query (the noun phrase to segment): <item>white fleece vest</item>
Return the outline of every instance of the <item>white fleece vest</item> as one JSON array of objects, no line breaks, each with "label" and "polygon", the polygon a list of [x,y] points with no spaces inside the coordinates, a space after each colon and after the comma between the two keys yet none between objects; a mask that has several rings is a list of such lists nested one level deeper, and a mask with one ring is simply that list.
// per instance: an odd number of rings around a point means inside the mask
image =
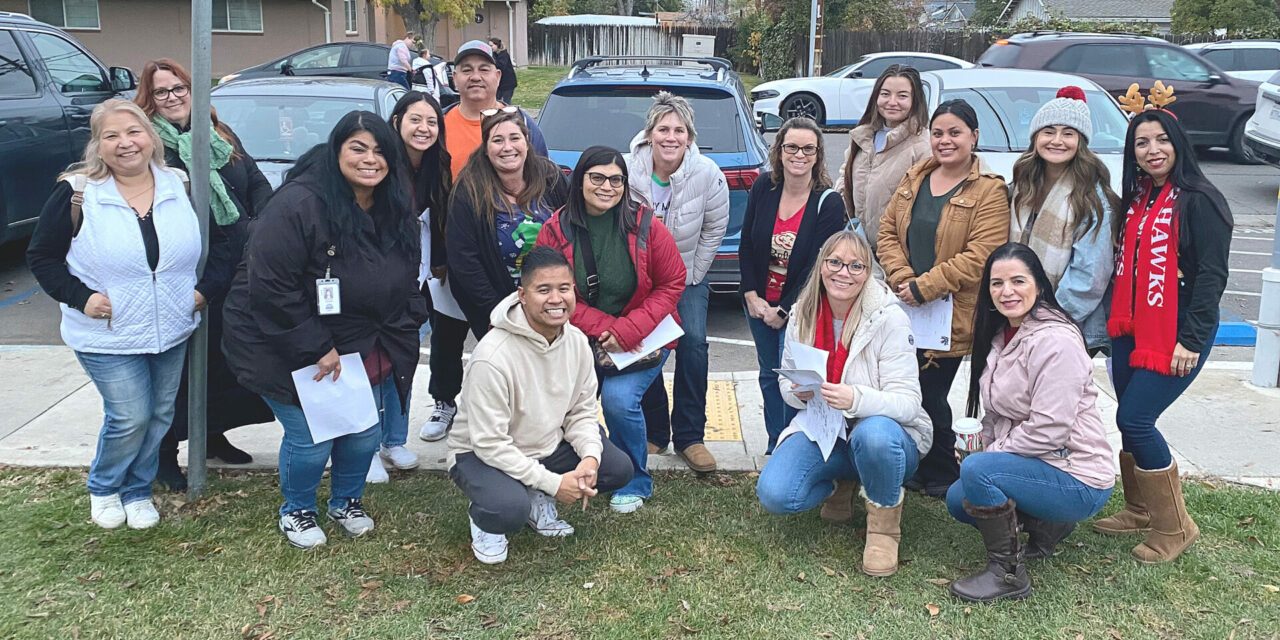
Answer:
[{"label": "white fleece vest", "polygon": [[62,303],[61,335],[65,343],[75,351],[117,354],[153,354],[163,352],[185,341],[198,325],[200,316],[194,310],[194,292],[201,242],[199,223],[187,197],[181,173],[152,166],[156,184],[153,212],[159,247],[159,260],[154,273],[150,268],[136,215],[119,193],[114,178],[85,183],[81,230],[72,240],[66,261],[70,272],[92,290],[107,296],[112,306],[112,320],[92,318]]}]

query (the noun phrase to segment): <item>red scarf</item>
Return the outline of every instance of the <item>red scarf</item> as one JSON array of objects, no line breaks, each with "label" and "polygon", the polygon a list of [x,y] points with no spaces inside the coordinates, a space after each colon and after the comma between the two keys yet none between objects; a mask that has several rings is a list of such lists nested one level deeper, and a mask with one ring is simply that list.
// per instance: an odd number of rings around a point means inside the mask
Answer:
[{"label": "red scarf", "polygon": [[[815,347],[828,352],[827,367],[827,382],[838,384],[842,382],[843,369],[849,354],[848,346],[843,343],[839,336],[833,335],[833,312],[825,296],[821,296],[819,312],[815,334]],[[849,315],[853,310],[852,305],[844,318],[847,323]],[[854,304],[859,304],[855,299]]]},{"label": "red scarf", "polygon": [[1176,344],[1178,303],[1178,221],[1174,206],[1180,191],[1167,182],[1149,207],[1152,185],[1148,178],[1142,193],[1132,202],[1126,215],[1124,237],[1116,266],[1115,284],[1108,328],[1111,337],[1134,336],[1135,347],[1130,357],[1130,365],[1171,376],[1171,359]]}]

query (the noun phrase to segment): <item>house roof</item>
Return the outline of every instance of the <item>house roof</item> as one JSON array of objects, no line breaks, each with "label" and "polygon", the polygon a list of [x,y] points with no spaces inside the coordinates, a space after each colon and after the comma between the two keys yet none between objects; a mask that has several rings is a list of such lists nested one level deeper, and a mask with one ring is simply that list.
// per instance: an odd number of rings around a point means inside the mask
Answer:
[{"label": "house roof", "polygon": [[1044,7],[1050,14],[1060,14],[1069,19],[1107,21],[1130,20],[1134,19],[1166,21],[1170,19],[1173,0],[1011,0],[1004,10],[1002,17],[1021,3],[1037,3]]}]

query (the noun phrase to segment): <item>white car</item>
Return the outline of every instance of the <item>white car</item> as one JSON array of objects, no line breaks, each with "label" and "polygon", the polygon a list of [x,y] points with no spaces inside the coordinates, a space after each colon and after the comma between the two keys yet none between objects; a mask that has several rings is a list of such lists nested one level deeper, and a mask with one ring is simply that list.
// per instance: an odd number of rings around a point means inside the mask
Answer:
[{"label": "white car", "polygon": [[[1061,87],[1072,85],[1084,90],[1092,118],[1093,134],[1088,147],[1099,156],[1110,171],[1112,188],[1119,194],[1121,181],[1123,149],[1128,119],[1115,100],[1096,83],[1079,76],[1044,71],[992,68],[966,69],[921,73],[930,113],[944,100],[962,99],[975,109],[979,122],[978,154],[989,168],[1011,182],[1013,164],[1030,145],[1030,122],[1039,108],[1054,97]],[[870,98],[872,86],[867,85],[850,93],[847,106],[861,113]],[[771,114],[764,122],[766,130],[776,130],[782,119]]]},{"label": "white car", "polygon": [[1259,87],[1254,112],[1245,125],[1244,134],[1244,146],[1255,158],[1280,167],[1280,71],[1265,79]]},{"label": "white car", "polygon": [[976,65],[957,58],[937,54],[914,52],[881,52],[862,56],[858,61],[820,77],[806,77],[772,81],[760,84],[751,91],[754,112],[759,123],[762,114],[768,113],[785,118],[800,116],[810,117],[821,125],[836,126],[853,126],[862,116],[862,110],[854,111],[846,108],[846,97],[860,86],[870,88],[885,69],[894,64],[910,66],[922,72],[938,70],[971,68]]},{"label": "white car", "polygon": [[1280,69],[1280,41],[1270,40],[1226,40],[1217,42],[1188,44],[1183,46],[1212,62],[1234,77],[1257,82],[1266,81]]}]

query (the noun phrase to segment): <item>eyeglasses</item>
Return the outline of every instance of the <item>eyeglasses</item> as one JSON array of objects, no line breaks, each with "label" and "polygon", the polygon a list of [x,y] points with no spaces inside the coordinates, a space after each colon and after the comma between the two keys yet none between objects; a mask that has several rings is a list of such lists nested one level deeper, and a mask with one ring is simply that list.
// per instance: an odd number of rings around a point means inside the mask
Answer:
[{"label": "eyeglasses", "polygon": [[824,260],[825,267],[833,274],[837,274],[842,270],[847,269],[850,275],[856,276],[860,275],[866,271],[866,265],[859,262],[852,262],[846,263],[834,258],[829,258]]},{"label": "eyeglasses", "polygon": [[517,113],[520,109],[515,106],[505,106],[500,108],[481,110],[481,115],[486,118],[498,115],[499,113],[506,114]]},{"label": "eyeglasses", "polygon": [[792,143],[786,143],[781,147],[785,155],[793,155],[798,152],[803,153],[804,156],[814,156],[817,152],[819,148],[815,145],[806,145],[802,147]]},{"label": "eyeglasses", "polygon": [[154,99],[159,100],[165,100],[170,95],[176,98],[182,98],[187,96],[189,92],[189,87],[185,85],[178,85],[168,89],[162,88],[156,88],[151,93]]},{"label": "eyeglasses", "polygon": [[588,172],[586,175],[592,185],[599,186],[603,185],[607,180],[612,187],[619,188],[623,186],[624,182],[624,177],[622,174],[608,175],[596,172]]}]

